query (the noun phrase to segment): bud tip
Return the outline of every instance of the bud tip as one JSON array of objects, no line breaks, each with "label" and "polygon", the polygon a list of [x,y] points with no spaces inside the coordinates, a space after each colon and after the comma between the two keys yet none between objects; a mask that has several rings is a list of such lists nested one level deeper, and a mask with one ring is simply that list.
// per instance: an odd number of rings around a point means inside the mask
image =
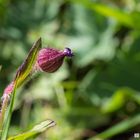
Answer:
[{"label": "bud tip", "polygon": [[65,48],[64,51],[65,55],[69,57],[72,57],[73,55],[73,54],[70,48]]}]

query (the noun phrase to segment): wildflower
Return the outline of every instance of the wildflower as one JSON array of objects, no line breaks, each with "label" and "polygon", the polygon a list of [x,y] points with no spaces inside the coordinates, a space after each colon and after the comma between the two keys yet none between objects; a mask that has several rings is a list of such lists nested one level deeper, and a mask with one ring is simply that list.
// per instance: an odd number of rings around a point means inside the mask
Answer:
[{"label": "wildflower", "polygon": [[[72,57],[73,55],[72,51],[70,50],[72,49],[66,48],[62,51],[63,50],[59,50],[51,48],[44,48],[42,49],[38,52],[38,54],[37,59],[35,63],[35,67],[34,65],[32,72],[30,73],[33,74],[34,70],[47,72],[50,73],[54,72],[59,69],[62,64],[65,57],[65,56],[68,57]],[[4,95],[10,95],[13,91],[14,85],[14,81],[13,81],[5,88],[4,93]]]},{"label": "wildflower", "polygon": [[70,50],[72,49],[67,48],[66,47],[63,51],[50,48],[44,48],[40,50],[38,54],[36,65],[36,66],[38,70],[42,70],[42,71],[51,73],[54,72],[59,69],[62,64],[65,57],[65,56],[68,57],[72,57],[73,55],[72,51]]}]

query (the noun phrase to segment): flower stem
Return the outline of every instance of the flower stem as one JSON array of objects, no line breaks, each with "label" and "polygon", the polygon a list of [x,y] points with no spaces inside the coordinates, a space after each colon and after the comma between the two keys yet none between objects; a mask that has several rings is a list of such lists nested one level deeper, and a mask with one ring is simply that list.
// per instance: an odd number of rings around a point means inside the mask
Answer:
[{"label": "flower stem", "polygon": [[2,105],[0,115],[0,133],[1,135],[3,125],[4,117],[8,104],[9,100],[9,95],[5,95],[2,100]]}]

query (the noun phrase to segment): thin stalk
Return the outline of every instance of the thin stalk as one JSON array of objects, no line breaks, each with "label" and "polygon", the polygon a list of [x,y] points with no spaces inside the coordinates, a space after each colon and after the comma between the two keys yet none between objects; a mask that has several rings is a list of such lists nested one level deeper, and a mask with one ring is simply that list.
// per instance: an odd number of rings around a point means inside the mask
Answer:
[{"label": "thin stalk", "polygon": [[0,115],[0,133],[1,135],[3,124],[4,116],[8,105],[9,97],[10,96],[6,96],[3,98],[2,105]]},{"label": "thin stalk", "polygon": [[15,82],[14,90],[12,94],[11,92],[11,99],[10,104],[4,118],[4,123],[1,137],[1,140],[6,140],[7,138],[9,127],[11,119],[13,109],[15,96],[16,92],[16,89],[17,85]]}]

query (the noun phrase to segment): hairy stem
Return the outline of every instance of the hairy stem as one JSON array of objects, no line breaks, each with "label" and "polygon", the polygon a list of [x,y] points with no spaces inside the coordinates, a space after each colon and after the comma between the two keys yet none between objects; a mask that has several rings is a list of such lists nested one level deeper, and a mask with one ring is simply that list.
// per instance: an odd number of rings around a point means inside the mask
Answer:
[{"label": "hairy stem", "polygon": [[5,95],[1,98],[3,98],[2,101],[2,103],[0,115],[0,133],[1,135],[3,125],[4,117],[8,104],[9,100],[9,95]]}]

